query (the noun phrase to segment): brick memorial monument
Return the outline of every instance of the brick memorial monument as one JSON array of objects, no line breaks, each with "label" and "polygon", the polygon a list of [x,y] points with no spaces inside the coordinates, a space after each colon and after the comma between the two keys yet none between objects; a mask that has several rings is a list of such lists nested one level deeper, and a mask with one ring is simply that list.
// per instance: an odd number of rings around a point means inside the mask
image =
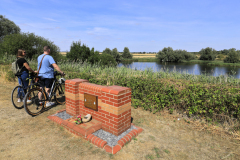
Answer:
[{"label": "brick memorial monument", "polygon": [[[94,144],[104,149],[108,152],[114,154],[122,148],[126,142],[131,141],[132,138],[137,136],[143,130],[136,126],[131,123],[131,89],[126,87],[116,86],[103,86],[95,84],[89,83],[88,80],[80,79],[71,79],[65,81],[65,87],[66,109],[57,112],[56,114],[48,116],[48,118],[54,121],[63,126],[72,133],[82,137],[90,141]],[[115,146],[109,146],[106,141],[102,140],[98,137],[93,135],[96,131],[101,129],[112,134],[112,135],[119,136],[123,133],[131,129],[131,126],[135,128],[119,140]],[[79,115],[86,116],[84,115],[91,114],[92,118],[93,119],[89,122],[78,125],[74,124],[74,119]],[[56,115],[62,112],[66,112],[67,115],[71,116],[71,118],[65,119],[61,119]]]}]

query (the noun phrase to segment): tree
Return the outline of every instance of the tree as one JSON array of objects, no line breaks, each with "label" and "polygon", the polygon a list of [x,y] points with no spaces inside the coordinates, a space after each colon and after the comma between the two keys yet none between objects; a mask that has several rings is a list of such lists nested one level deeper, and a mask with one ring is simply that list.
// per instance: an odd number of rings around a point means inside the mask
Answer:
[{"label": "tree", "polygon": [[67,52],[66,57],[71,60],[75,61],[80,60],[82,60],[82,62],[86,61],[91,55],[91,51],[90,50],[88,46],[87,48],[87,46],[83,44],[82,46],[80,41],[78,42],[74,42],[72,43],[70,48],[70,52]]},{"label": "tree", "polygon": [[120,57],[120,55],[117,49],[118,48],[114,48],[112,51],[112,55],[114,59],[115,59],[117,63],[121,62]]},{"label": "tree", "polygon": [[207,60],[211,61],[215,60],[217,51],[216,50],[209,47],[208,47],[204,49],[201,49],[199,53],[201,54],[199,55],[201,55],[199,59],[202,60]]},{"label": "tree", "polygon": [[120,60],[120,55],[117,49],[118,48],[113,48],[115,49],[111,50],[108,48],[107,48],[101,53],[104,54],[108,54],[112,56],[114,58],[117,63],[118,63],[122,60]]},{"label": "tree", "polygon": [[60,56],[59,55],[60,50],[58,46],[57,46],[52,42],[42,37],[38,36],[37,36],[33,33],[21,33],[19,34],[12,34],[4,36],[3,41],[0,45],[1,50],[0,51],[0,55],[5,53],[13,55],[17,55],[18,48],[19,49],[23,49],[27,52],[26,56],[31,59],[31,58],[36,59],[39,55],[43,53],[43,47],[47,45],[50,46],[51,50],[51,54],[57,62]]},{"label": "tree", "polygon": [[162,50],[163,51],[159,51],[156,56],[158,60],[159,59],[162,63],[162,61],[165,62],[172,61],[174,59],[173,56],[174,52],[172,48],[170,47],[166,48],[165,46]]},{"label": "tree", "polygon": [[92,49],[91,51],[91,55],[88,59],[88,62],[93,65],[94,64],[98,62],[99,62],[100,59],[100,55],[98,51],[95,51],[92,55]]},{"label": "tree", "polygon": [[107,54],[112,55],[112,51],[108,48],[107,48],[101,53],[103,54]]},{"label": "tree", "polygon": [[125,47],[123,51],[122,57],[128,59],[132,59],[132,55],[131,55],[128,47]]},{"label": "tree", "polygon": [[224,59],[224,63],[238,63],[239,61],[239,54],[236,50],[236,49],[233,48],[231,49],[230,50],[227,57]]},{"label": "tree", "polygon": [[115,60],[111,55],[107,54],[101,54],[103,55],[99,55],[99,60],[100,66],[103,66],[108,67],[113,66],[113,67],[117,66],[117,62]]},{"label": "tree", "polygon": [[0,41],[1,43],[4,37],[5,36],[11,34],[15,34],[20,33],[20,29],[19,26],[18,26],[12,21],[6,18],[2,15],[0,15]]}]

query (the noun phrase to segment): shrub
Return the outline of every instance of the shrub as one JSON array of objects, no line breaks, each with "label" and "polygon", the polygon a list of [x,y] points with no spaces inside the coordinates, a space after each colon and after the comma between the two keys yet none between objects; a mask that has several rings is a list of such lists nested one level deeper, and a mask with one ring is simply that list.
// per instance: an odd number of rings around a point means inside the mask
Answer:
[{"label": "shrub", "polygon": [[112,51],[108,48],[105,48],[107,49],[103,50],[102,54],[107,54],[112,55]]},{"label": "shrub", "polygon": [[115,60],[111,55],[107,54],[101,54],[103,55],[99,55],[99,62],[100,66],[107,66],[108,67],[113,66],[117,66],[117,62]]},{"label": "shrub", "polygon": [[78,42],[74,42],[72,43],[70,48],[70,52],[67,52],[66,57],[71,60],[73,61],[82,60],[82,62],[86,61],[91,55],[91,51],[90,50],[88,46],[87,48],[87,46],[83,44],[82,46],[80,41]]},{"label": "shrub", "polygon": [[98,51],[96,51],[88,58],[88,62],[93,65],[94,64],[98,62],[99,62],[100,58],[100,55]]},{"label": "shrub", "polygon": [[120,55],[117,49],[118,48],[114,48],[112,51],[112,55],[115,60],[117,63],[121,62]]},{"label": "shrub", "polygon": [[236,51],[235,49],[231,49],[228,54],[228,56],[224,59],[224,63],[238,63],[239,61],[239,55]]},{"label": "shrub", "polygon": [[120,55],[117,49],[118,48],[113,48],[115,49],[111,50],[108,48],[106,48],[103,52],[102,54],[109,54],[110,55],[114,58],[117,63],[118,63],[122,60],[120,60]]},{"label": "shrub", "polygon": [[204,49],[200,49],[202,50],[199,52],[201,56],[200,57],[199,59],[202,60],[207,60],[211,61],[215,60],[217,51],[216,50],[209,47],[208,47]]},{"label": "shrub", "polygon": [[128,59],[132,59],[132,55],[131,55],[128,47],[125,47],[122,54],[122,57]]}]

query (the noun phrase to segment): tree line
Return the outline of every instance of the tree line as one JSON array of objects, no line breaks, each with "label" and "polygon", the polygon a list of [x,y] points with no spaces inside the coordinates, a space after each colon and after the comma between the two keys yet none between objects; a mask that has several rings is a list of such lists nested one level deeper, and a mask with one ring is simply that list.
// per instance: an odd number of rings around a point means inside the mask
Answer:
[{"label": "tree line", "polygon": [[[58,46],[44,37],[38,36],[33,33],[23,33],[19,27],[12,21],[6,18],[2,15],[0,15],[0,56],[6,53],[16,55],[18,49],[24,49],[28,52],[27,57],[31,59],[36,59],[39,55],[43,53],[43,46],[48,45],[51,47],[51,54],[56,61],[63,59],[67,59],[71,61],[75,61],[88,62],[92,64],[97,63],[101,65],[110,65],[110,64],[115,66],[123,60],[126,59],[132,59],[133,56],[130,52],[128,47],[124,48],[123,52],[119,53],[119,51],[115,48],[111,50],[110,48],[106,48],[101,54],[93,48],[90,49],[86,44],[81,44],[81,42],[72,42],[69,53],[68,51],[65,57],[60,54],[60,50]],[[196,54],[200,54],[199,60],[205,60],[212,61],[216,59],[216,57],[221,58],[227,56],[224,60],[225,63],[238,63],[240,56],[240,51],[234,48],[217,51],[209,47],[201,49],[199,52],[188,52],[185,50],[177,49],[179,50],[174,50],[170,47],[165,47],[157,53],[156,57],[159,61],[164,62],[179,62],[188,61],[196,59]],[[144,54],[147,52],[141,52]]]}]

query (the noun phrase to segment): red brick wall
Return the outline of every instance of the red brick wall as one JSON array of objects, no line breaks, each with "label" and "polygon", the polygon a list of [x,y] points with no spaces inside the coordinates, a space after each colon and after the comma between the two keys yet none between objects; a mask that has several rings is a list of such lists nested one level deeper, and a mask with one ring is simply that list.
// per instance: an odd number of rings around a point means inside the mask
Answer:
[{"label": "red brick wall", "polygon": [[[81,114],[83,118],[87,114],[91,114],[92,118],[102,122],[102,129],[111,133],[115,135],[119,135],[123,132],[130,128],[131,124],[131,89],[129,88],[118,86],[103,86],[90,83],[86,80],[80,79],[74,79],[72,80],[68,80],[65,82],[66,88],[65,86],[66,98],[66,110],[68,114],[75,116]],[[93,95],[98,96],[98,111],[93,110],[85,107],[84,104],[84,92]]]}]

